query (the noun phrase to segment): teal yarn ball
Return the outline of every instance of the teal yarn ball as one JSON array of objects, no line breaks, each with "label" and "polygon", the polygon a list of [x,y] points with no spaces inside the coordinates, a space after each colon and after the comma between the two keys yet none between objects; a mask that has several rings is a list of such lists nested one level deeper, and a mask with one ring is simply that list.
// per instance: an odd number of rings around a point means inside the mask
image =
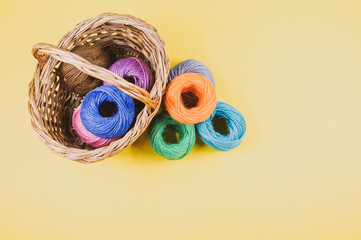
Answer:
[{"label": "teal yarn ball", "polygon": [[[218,101],[215,109],[211,116],[206,120],[196,125],[197,130],[201,140],[211,147],[217,150],[222,151],[227,151],[233,149],[239,145],[242,141],[244,137],[246,130],[246,123],[244,118],[242,114],[236,109],[232,106],[226,103]],[[226,120],[228,129],[220,133],[221,132],[216,131],[214,121],[216,118]]]},{"label": "teal yarn ball", "polygon": [[[190,152],[193,147],[195,143],[196,136],[195,129],[194,125],[188,125],[180,123],[172,119],[167,111],[163,111],[163,112],[156,116],[151,123],[149,128],[148,137],[149,142],[153,150],[158,154],[170,160],[176,160],[180,159],[184,157]],[[172,141],[169,139],[167,139],[167,131],[171,129],[175,131],[179,135],[178,139]]]}]

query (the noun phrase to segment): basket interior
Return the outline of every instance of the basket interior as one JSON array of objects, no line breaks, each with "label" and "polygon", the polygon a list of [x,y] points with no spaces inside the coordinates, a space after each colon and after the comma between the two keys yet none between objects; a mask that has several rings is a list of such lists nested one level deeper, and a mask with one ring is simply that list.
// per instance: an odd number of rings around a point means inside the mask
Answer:
[{"label": "basket interior", "polygon": [[[72,115],[75,108],[79,106],[84,97],[67,89],[58,70],[62,62],[57,62],[53,69],[48,86],[48,92],[45,96],[42,103],[39,108],[42,114],[42,119],[53,139],[69,147],[73,147],[83,149],[92,149],[92,147],[82,141],[76,133],[72,126]],[[73,47],[80,45],[96,45],[107,51],[114,60],[129,57],[137,57],[146,63],[150,68],[155,80],[154,69],[148,59],[143,53],[145,52],[143,48],[146,40],[144,33],[135,28],[130,25],[117,25],[117,27],[104,25],[96,29],[91,29],[83,34],[79,39],[75,39],[70,43],[66,49],[70,51]],[[136,116],[144,108],[144,104],[135,99],[136,111]],[[130,129],[133,128],[137,118],[136,117]]]}]

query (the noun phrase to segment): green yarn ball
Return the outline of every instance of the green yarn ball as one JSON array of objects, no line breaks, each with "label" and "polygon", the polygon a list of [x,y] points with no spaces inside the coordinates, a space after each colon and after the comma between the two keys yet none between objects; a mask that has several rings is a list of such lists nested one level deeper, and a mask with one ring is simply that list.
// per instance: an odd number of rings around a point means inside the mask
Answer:
[{"label": "green yarn ball", "polygon": [[[195,143],[196,136],[195,129],[194,125],[188,125],[180,123],[171,118],[171,117],[167,111],[163,111],[163,112],[156,116],[151,123],[148,134],[148,139],[151,146],[154,151],[158,154],[170,160],[176,160],[180,159],[184,157],[190,152],[193,147]],[[173,139],[170,138],[169,130],[173,130],[179,136],[173,135]]]}]

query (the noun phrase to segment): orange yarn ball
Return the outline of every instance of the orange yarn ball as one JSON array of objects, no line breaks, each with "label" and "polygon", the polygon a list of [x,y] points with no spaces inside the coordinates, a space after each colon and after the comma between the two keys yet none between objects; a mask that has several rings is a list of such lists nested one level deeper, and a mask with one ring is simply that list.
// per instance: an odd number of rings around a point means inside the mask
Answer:
[{"label": "orange yarn ball", "polygon": [[195,124],[203,121],[210,117],[216,106],[216,90],[210,81],[202,75],[197,73],[185,73],[174,78],[169,84],[166,91],[165,102],[165,107],[173,119],[184,124]]}]

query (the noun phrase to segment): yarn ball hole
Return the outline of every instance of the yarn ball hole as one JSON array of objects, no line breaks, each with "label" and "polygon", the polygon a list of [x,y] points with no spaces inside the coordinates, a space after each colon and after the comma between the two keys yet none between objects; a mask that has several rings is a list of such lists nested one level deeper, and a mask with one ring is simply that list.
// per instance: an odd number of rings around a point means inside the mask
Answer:
[{"label": "yarn ball hole", "polygon": [[165,129],[165,131],[163,135],[163,139],[165,143],[170,144],[177,144],[179,141],[179,134],[175,128],[176,127],[169,126],[169,127]]},{"label": "yarn ball hole", "polygon": [[117,106],[115,102],[105,101],[103,101],[99,106],[98,110],[99,110],[100,115],[104,117],[111,117],[115,115],[118,111],[118,110]]},{"label": "yarn ball hole", "polygon": [[135,82],[135,77],[131,76],[124,76],[123,78],[127,81],[133,84],[135,84],[136,80]]},{"label": "yarn ball hole", "polygon": [[199,98],[191,91],[188,91],[181,93],[181,96],[183,104],[186,108],[190,109],[196,107],[198,103]]},{"label": "yarn ball hole", "polygon": [[228,125],[228,120],[224,118],[218,117],[220,116],[215,116],[212,120],[212,124],[215,131],[225,136],[227,136],[228,135],[230,131]]}]

